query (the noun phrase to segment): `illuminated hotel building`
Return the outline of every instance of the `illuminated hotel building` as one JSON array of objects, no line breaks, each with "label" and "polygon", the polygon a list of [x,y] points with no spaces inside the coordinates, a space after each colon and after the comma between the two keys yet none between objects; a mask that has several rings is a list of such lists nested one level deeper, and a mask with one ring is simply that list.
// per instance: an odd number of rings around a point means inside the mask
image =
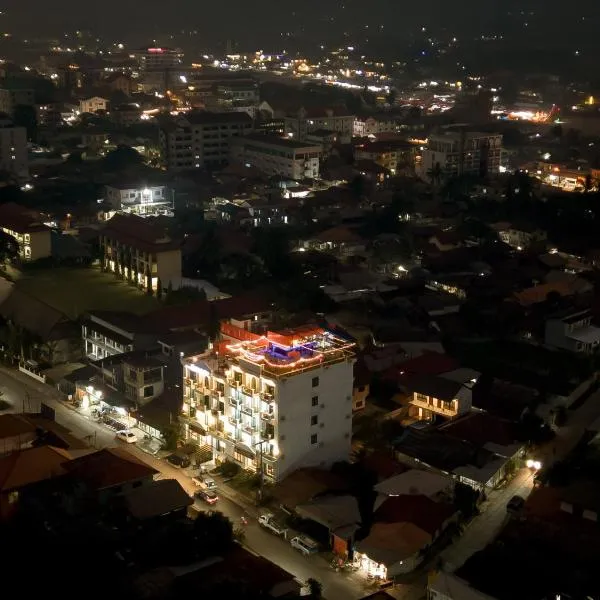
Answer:
[{"label": "illuminated hotel building", "polygon": [[120,278],[141,289],[153,294],[157,293],[159,288],[166,289],[170,283],[179,282],[181,278],[181,244],[171,239],[161,230],[143,218],[129,214],[116,214],[106,224],[100,235],[100,242],[102,253],[102,265],[105,271],[111,272]]},{"label": "illuminated hotel building", "polygon": [[351,446],[354,345],[321,328],[309,326],[260,336],[224,323],[220,334],[228,340],[217,343],[208,353],[184,359],[184,395],[182,412],[186,439],[202,446],[211,446],[215,460],[230,460],[251,471],[262,472],[267,480],[278,481],[299,467],[314,466],[327,467],[337,461],[348,460]]}]

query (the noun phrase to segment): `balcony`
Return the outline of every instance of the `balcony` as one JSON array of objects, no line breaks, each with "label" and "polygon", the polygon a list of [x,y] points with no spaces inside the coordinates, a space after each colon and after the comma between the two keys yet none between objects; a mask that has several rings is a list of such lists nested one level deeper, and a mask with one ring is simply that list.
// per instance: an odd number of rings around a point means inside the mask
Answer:
[{"label": "balcony", "polygon": [[269,393],[263,392],[261,392],[260,395],[261,399],[265,402],[269,404],[270,404],[274,402],[274,395]]},{"label": "balcony", "polygon": [[260,417],[263,420],[270,423],[270,422],[274,421],[275,417],[276,416],[272,413],[261,413]]},{"label": "balcony", "polygon": [[229,405],[237,408],[238,407],[240,406],[241,402],[241,401],[231,397],[227,400],[229,400]]},{"label": "balcony", "polygon": [[413,398],[409,403],[413,406],[419,407],[437,414],[447,417],[454,417],[458,415],[458,410],[453,408],[451,409],[446,408],[437,406],[432,402],[428,402],[427,400],[422,400]]},{"label": "balcony", "polygon": [[252,407],[244,406],[242,406],[241,411],[244,414],[252,417],[254,415],[254,411]]},{"label": "balcony", "polygon": [[231,415],[228,419],[229,423],[233,426],[236,427],[239,425],[240,421],[235,417],[231,417]]},{"label": "balcony", "polygon": [[256,429],[252,426],[248,425],[244,425],[242,428],[243,431],[247,434],[251,436],[255,435],[257,433]]}]

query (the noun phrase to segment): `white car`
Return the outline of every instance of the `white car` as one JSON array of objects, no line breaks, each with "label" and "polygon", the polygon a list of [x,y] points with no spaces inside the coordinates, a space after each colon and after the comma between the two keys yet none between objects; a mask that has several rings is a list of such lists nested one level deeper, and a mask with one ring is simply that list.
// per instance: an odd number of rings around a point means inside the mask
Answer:
[{"label": "white car", "polygon": [[136,435],[130,431],[126,430],[122,430],[117,433],[116,436],[117,439],[123,441],[127,443],[135,443],[139,440],[138,439]]}]

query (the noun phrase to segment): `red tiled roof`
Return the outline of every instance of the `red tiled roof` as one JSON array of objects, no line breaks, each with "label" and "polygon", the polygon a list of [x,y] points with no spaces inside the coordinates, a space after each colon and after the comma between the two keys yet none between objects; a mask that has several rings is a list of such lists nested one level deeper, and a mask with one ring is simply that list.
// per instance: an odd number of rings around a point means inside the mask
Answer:
[{"label": "red tiled roof", "polygon": [[515,437],[514,424],[509,421],[484,412],[472,412],[458,419],[449,422],[441,426],[440,430],[454,438],[469,442],[477,446],[482,447],[489,443],[497,444],[503,446],[509,446],[516,443]]},{"label": "red tiled roof", "polygon": [[403,473],[409,470],[409,467],[395,460],[388,452],[376,451],[368,454],[362,460],[363,465],[369,470],[377,474],[379,480],[384,480]]},{"label": "red tiled roof", "polygon": [[14,452],[0,459],[0,491],[8,492],[14,490],[65,474],[65,466],[71,458],[70,454],[64,450],[50,446],[41,446]]},{"label": "red tiled roof", "polygon": [[32,233],[40,231],[51,231],[48,227],[43,224],[41,216],[37,213],[15,203],[10,202],[5,204],[0,205],[0,226],[7,228],[18,233]]},{"label": "red tiled roof", "polygon": [[155,326],[161,327],[164,331],[180,329],[199,328],[207,326],[210,322],[212,310],[216,310],[216,316],[221,320],[249,316],[271,310],[271,304],[264,294],[255,292],[213,301],[202,300],[183,306],[170,306],[159,309],[143,317]]},{"label": "red tiled roof", "polygon": [[401,376],[406,377],[417,375],[440,375],[458,369],[460,365],[457,361],[448,355],[432,351],[426,351],[421,355],[400,364],[397,368]]},{"label": "red tiled roof", "polygon": [[340,225],[329,229],[316,235],[314,239],[318,241],[325,242],[348,243],[359,243],[364,240],[350,228],[345,226]]},{"label": "red tiled roof", "polygon": [[110,239],[116,240],[122,243],[145,252],[152,253],[176,249],[181,247],[180,243],[171,239],[165,232],[145,219],[135,215],[115,214],[106,224],[103,230],[103,235]]},{"label": "red tiled roof", "polygon": [[144,478],[154,476],[158,471],[140,460],[128,451],[117,448],[111,448],[92,453],[73,460],[66,465],[66,469],[70,474],[83,482],[91,489],[100,490]]},{"label": "red tiled roof", "polygon": [[35,434],[36,427],[27,420],[19,415],[15,414],[5,414],[0,416],[0,440],[8,438],[16,437],[28,434]]},{"label": "red tiled roof", "polygon": [[407,522],[412,523],[429,534],[434,535],[440,528],[456,511],[452,505],[435,501],[423,495],[389,496],[374,513],[374,522],[385,523],[398,523]]}]

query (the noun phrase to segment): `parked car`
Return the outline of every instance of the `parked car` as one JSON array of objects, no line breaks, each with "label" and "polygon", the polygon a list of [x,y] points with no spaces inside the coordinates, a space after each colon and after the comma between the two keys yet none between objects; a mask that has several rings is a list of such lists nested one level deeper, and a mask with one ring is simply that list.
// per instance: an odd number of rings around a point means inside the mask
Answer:
[{"label": "parked car", "polygon": [[290,543],[293,548],[299,551],[306,556],[317,553],[319,549],[318,543],[304,535],[300,535],[295,537],[291,539]]},{"label": "parked car", "polygon": [[126,443],[135,443],[138,441],[138,437],[132,432],[128,430],[122,430],[118,431],[115,438]]},{"label": "parked car", "polygon": [[166,460],[171,464],[178,467],[185,468],[189,467],[191,464],[191,460],[189,456],[184,454],[174,453],[167,456]]},{"label": "parked car", "polygon": [[276,521],[274,515],[271,513],[265,513],[259,516],[258,522],[260,526],[266,529],[275,535],[285,538],[287,537],[287,529],[282,525]]},{"label": "parked car", "polygon": [[516,495],[511,498],[507,504],[506,509],[508,513],[512,515],[516,515],[520,514],[524,507],[525,503],[525,499],[520,496]]},{"label": "parked car", "polygon": [[210,478],[205,477],[201,479],[201,485],[205,488],[209,490],[215,490],[217,486],[215,481],[214,480]]},{"label": "parked car", "polygon": [[219,499],[218,495],[217,495],[216,491],[212,490],[200,490],[194,494],[195,498],[204,502],[210,505],[214,505]]}]

